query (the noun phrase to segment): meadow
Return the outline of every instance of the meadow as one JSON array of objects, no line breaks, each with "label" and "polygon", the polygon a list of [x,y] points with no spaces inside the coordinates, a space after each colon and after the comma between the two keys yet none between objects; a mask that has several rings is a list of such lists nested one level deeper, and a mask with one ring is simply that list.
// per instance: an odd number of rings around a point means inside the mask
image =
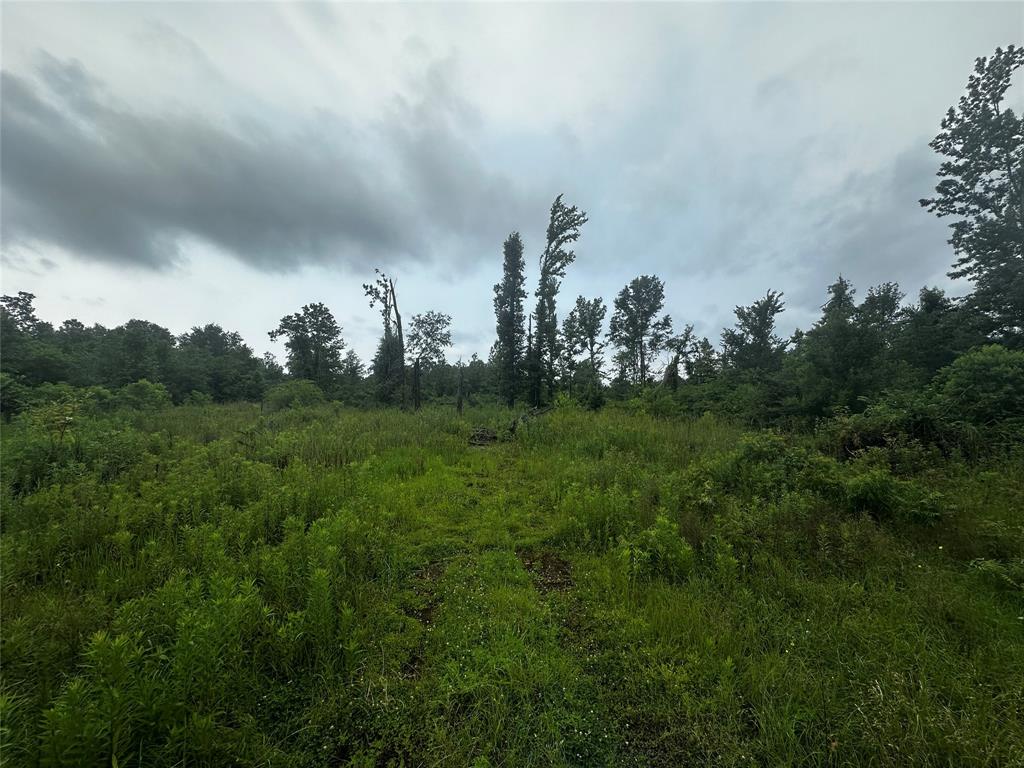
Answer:
[{"label": "meadow", "polygon": [[[595,414],[567,406],[524,422],[511,434],[505,409],[356,410],[333,404],[263,413],[258,405],[205,405],[42,419],[23,416],[3,426],[1,761],[11,766],[1013,766],[1024,763],[1024,454],[1012,448],[978,460],[871,449],[838,460],[827,435],[750,432],[710,416],[663,419],[611,406]],[[471,446],[469,437],[480,426],[495,430],[497,442]]]}]

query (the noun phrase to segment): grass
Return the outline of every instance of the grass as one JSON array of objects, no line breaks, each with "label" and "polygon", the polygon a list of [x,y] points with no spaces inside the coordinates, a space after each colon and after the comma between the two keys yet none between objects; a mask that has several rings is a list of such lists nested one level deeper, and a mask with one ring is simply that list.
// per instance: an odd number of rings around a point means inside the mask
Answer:
[{"label": "grass", "polygon": [[26,417],[3,427],[1,760],[7,765],[499,766],[858,765],[1024,765],[1024,461],[1015,454],[976,467],[954,462],[897,477],[873,454],[843,465],[817,454],[808,438],[748,434],[714,419],[666,421],[609,410],[594,414],[564,409],[526,423],[513,438],[482,448],[467,444],[473,426],[507,427],[502,410],[360,412],[329,406],[264,415],[253,406],[197,406],[83,419],[59,441]]}]

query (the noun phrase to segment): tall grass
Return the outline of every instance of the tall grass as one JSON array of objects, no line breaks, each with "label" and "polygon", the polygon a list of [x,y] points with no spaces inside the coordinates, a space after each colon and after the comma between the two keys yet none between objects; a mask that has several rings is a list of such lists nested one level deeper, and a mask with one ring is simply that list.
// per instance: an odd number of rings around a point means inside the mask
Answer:
[{"label": "tall grass", "polygon": [[[505,410],[356,411],[327,405],[265,414],[253,406],[192,406],[147,413],[82,416],[59,441],[27,415],[2,428],[0,754],[9,765],[780,765],[1012,765],[1024,751],[1024,463],[1014,454],[986,467],[949,462],[898,476],[869,453],[843,464],[817,454],[803,437],[752,435],[715,419],[667,420],[619,412],[563,409],[520,423],[513,437]],[[483,449],[467,444],[478,425],[496,429],[502,441]]]}]

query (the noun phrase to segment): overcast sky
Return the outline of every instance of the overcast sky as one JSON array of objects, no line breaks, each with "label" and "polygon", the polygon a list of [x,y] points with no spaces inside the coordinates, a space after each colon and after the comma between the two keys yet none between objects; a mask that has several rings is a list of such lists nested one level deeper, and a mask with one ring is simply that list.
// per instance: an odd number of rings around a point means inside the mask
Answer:
[{"label": "overcast sky", "polygon": [[241,332],[257,353],[280,350],[266,335],[280,317],[318,300],[333,310],[350,345],[369,358],[380,329],[360,290],[378,265],[395,276],[403,316],[437,308],[454,316],[455,357],[487,353],[494,336],[491,288],[501,275],[501,241],[514,229],[526,240],[531,294],[550,203],[558,192],[590,214],[559,300],[562,316],[579,293],[611,300],[637,274],[656,274],[666,281],[667,312],[716,341],[736,305],[749,303],[771,288],[785,292],[784,331],[813,323],[828,285],[840,271],[864,294],[870,285],[896,279],[911,297],[924,283],[964,291],[944,276],[953,259],[945,226],[916,203],[933,190],[938,159],[927,146],[945,111],[961,94],[976,57],[1024,39],[1024,3],[768,4],[375,5],[179,3],[2,3],[2,290],[35,292],[40,316],[56,324],[68,317],[113,326],[137,316],[180,331],[211,321]]}]

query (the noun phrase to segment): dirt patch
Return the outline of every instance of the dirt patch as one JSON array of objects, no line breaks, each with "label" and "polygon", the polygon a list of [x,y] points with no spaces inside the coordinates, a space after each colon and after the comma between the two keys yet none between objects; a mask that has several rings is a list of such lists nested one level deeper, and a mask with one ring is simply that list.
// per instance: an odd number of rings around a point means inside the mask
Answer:
[{"label": "dirt patch", "polygon": [[545,550],[539,552],[530,550],[518,550],[517,555],[523,565],[533,578],[537,588],[541,593],[556,592],[563,592],[571,588],[574,584],[571,573],[571,566],[568,561],[553,552]]}]

